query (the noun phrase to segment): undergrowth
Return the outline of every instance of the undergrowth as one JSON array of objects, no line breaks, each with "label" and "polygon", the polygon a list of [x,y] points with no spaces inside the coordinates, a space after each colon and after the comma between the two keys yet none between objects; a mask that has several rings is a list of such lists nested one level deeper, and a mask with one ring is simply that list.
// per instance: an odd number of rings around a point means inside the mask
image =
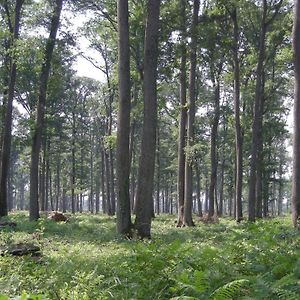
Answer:
[{"label": "undergrowth", "polygon": [[159,216],[153,220],[153,241],[122,240],[115,234],[115,219],[103,216],[83,215],[72,216],[69,223],[57,223],[43,218],[37,222],[29,222],[24,214],[17,213],[9,216],[10,220],[17,222],[17,228],[0,230],[0,246],[20,242],[30,242],[40,246],[43,255],[39,258],[27,256],[17,257],[5,255],[0,257],[0,300],[9,299],[72,299],[76,300],[101,299],[210,299],[218,300],[227,299],[300,299],[300,233],[292,229],[288,218],[278,218],[258,221],[254,224],[245,223],[239,224],[226,219],[221,219],[219,224],[205,225],[199,222],[194,228],[175,228],[173,216]]}]

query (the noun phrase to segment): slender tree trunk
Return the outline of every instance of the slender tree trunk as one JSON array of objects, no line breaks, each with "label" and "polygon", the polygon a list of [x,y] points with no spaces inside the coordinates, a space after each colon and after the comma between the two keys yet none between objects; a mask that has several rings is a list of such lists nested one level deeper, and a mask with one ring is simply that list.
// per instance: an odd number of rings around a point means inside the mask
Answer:
[{"label": "slender tree trunk", "polygon": [[115,191],[115,187],[114,164],[114,160],[113,149],[110,149],[109,152],[109,162],[110,180],[110,184],[111,190],[110,194],[111,198],[111,211],[112,215],[115,215],[116,209],[116,204]]},{"label": "slender tree trunk", "polygon": [[105,156],[104,151],[105,150],[101,149],[101,191],[102,205],[102,209],[103,213],[108,213],[107,206],[107,199],[105,191]]},{"label": "slender tree trunk", "polygon": [[186,0],[179,0],[179,2],[181,13],[181,49],[181,55],[180,78],[180,119],[179,126],[178,149],[178,167],[177,184],[178,206],[178,212],[177,227],[181,227],[183,225],[184,213],[184,197],[185,175],[185,150],[184,150],[186,143],[186,126],[187,118],[186,95],[186,91],[187,87],[186,80],[186,66],[187,60],[186,37]]},{"label": "slender tree trunk", "polygon": [[22,176],[20,182],[20,210],[24,210],[25,204],[25,181],[22,175],[20,176]]},{"label": "slender tree trunk", "polygon": [[117,161],[117,232],[123,235],[130,236],[132,224],[131,221],[130,198],[129,190],[130,184],[129,178],[130,174],[130,159],[129,146],[130,124],[130,50],[129,45],[128,0],[118,0],[118,55],[119,67],[118,71],[119,73],[119,105],[117,131],[117,151],[116,155]]},{"label": "slender tree trunk", "polygon": [[[0,179],[0,216],[7,216],[8,181],[10,161],[11,147],[12,123],[13,100],[14,98],[15,87],[17,72],[17,66],[16,57],[12,57],[11,59],[10,80],[9,78],[8,94],[6,104],[6,108],[4,122],[4,126],[1,146]],[[21,11],[24,0],[16,0],[15,9],[15,15],[13,31],[13,39],[10,47],[14,47],[17,45],[17,41],[19,37],[20,20],[21,16]],[[14,51],[11,52],[14,53]]]},{"label": "slender tree trunk", "polygon": [[221,165],[220,182],[219,200],[219,208],[218,213],[219,211],[219,216],[223,216],[224,212],[224,181],[225,163],[225,159],[224,150],[223,148],[222,161]]},{"label": "slender tree trunk", "polygon": [[53,52],[55,44],[56,37],[59,25],[60,14],[62,9],[62,4],[63,0],[56,0],[55,5],[54,12],[51,23],[50,33],[49,37],[47,41],[41,73],[40,79],[39,96],[37,110],[37,114],[35,128],[33,132],[32,149],[31,157],[30,176],[30,220],[37,220],[39,217],[38,188],[38,170],[39,156],[41,145],[42,139],[42,135],[44,124],[44,119],[46,99],[46,95],[52,57]]},{"label": "slender tree trunk", "polygon": [[107,212],[109,216],[111,216],[113,215],[112,211],[111,200],[111,189],[110,182],[111,184],[110,175],[110,171],[109,154],[106,152],[110,150],[106,150],[104,154],[105,160],[105,172],[106,188]]},{"label": "slender tree trunk", "polygon": [[64,186],[62,189],[62,212],[65,213],[66,211],[66,190]]},{"label": "slender tree trunk", "polygon": [[209,207],[209,190],[208,179],[206,179],[205,188],[205,202],[204,209],[205,213],[208,213]]},{"label": "slender tree trunk", "polygon": [[[187,124],[187,141],[186,145],[188,150],[193,144],[194,134],[195,104],[196,98],[195,82],[196,78],[197,50],[197,28],[199,7],[200,1],[198,0],[194,0],[193,15],[192,23],[191,28],[191,39],[190,62],[189,87],[189,106]],[[184,199],[184,216],[183,225],[188,226],[195,226],[192,218],[192,205],[193,183],[193,173],[192,166],[193,162],[191,157],[186,157],[185,164],[185,176]]]},{"label": "slender tree trunk", "polygon": [[45,186],[45,211],[48,211],[49,205],[49,183],[50,165],[50,145],[51,141],[50,140],[50,136],[47,140],[46,144],[46,169]]},{"label": "slender tree trunk", "polygon": [[95,203],[95,210],[96,214],[98,214],[100,210],[100,191],[101,177],[101,173],[100,156],[100,146],[98,142],[96,145],[96,158],[97,156],[96,163],[96,174],[95,191],[96,196]]},{"label": "slender tree trunk", "polygon": [[144,51],[144,80],[143,84],[144,96],[144,119],[141,146],[141,153],[139,165],[138,180],[136,202],[136,226],[139,238],[151,238],[151,222],[153,206],[153,186],[155,162],[156,127],[157,125],[157,89],[156,82],[157,72],[158,50],[159,17],[160,5],[160,0],[147,0],[147,17],[145,33]]},{"label": "slender tree trunk", "polygon": [[259,46],[258,62],[256,72],[256,84],[255,93],[254,114],[254,118],[252,128],[251,152],[250,167],[249,191],[248,198],[248,220],[254,222],[255,220],[256,191],[257,168],[258,164],[257,155],[258,151],[259,139],[259,135],[262,128],[260,128],[260,112],[262,97],[262,87],[263,65],[265,57],[265,44],[267,28],[266,24],[267,6],[267,0],[263,0],[263,12],[261,24]]},{"label": "slender tree trunk", "polygon": [[283,165],[282,158],[280,157],[279,174],[279,179],[278,196],[278,216],[281,216],[283,212]]},{"label": "slender tree trunk", "polygon": [[294,125],[293,148],[293,164],[292,187],[292,221],[295,228],[299,227],[300,207],[300,0],[295,0],[294,13],[293,38],[294,63],[295,75],[294,110]]},{"label": "slender tree trunk", "polygon": [[196,178],[197,198],[198,214],[199,217],[203,217],[202,207],[201,196],[201,187],[200,180],[201,180],[199,168],[198,163],[196,167],[195,166],[196,174]]},{"label": "slender tree trunk", "polygon": [[48,138],[44,137],[43,144],[43,149],[42,164],[40,180],[40,184],[41,196],[40,201],[41,207],[41,211],[45,211],[45,202],[46,184],[46,163],[47,157],[46,159],[47,151],[47,139]]},{"label": "slender tree trunk", "polygon": [[50,169],[49,171],[49,191],[50,201],[50,205],[51,211],[54,211],[53,194],[53,188],[52,173]]},{"label": "slender tree trunk", "polygon": [[59,209],[60,193],[60,188],[61,182],[60,184],[61,178],[60,179],[61,169],[61,160],[59,152],[58,155],[56,170],[56,205],[55,210],[58,211]]},{"label": "slender tree trunk", "polygon": [[76,122],[75,111],[73,111],[72,114],[72,143],[71,147],[72,164],[71,183],[71,208],[72,214],[75,214],[76,210],[75,199],[75,195],[76,175],[76,151],[75,147],[76,147],[75,143],[76,135]]},{"label": "slender tree trunk", "polygon": [[258,218],[262,218],[263,210],[263,178],[262,180],[263,172],[263,143],[261,133],[260,133],[258,145],[257,162],[258,160],[256,175],[256,217]]},{"label": "slender tree trunk", "polygon": [[234,29],[234,44],[233,48],[234,70],[234,102],[235,124],[235,138],[236,160],[235,164],[236,168],[236,177],[235,192],[236,200],[235,198],[236,206],[236,221],[239,222],[243,216],[242,213],[242,192],[243,170],[243,149],[241,128],[240,117],[240,74],[239,57],[238,53],[239,49],[239,31],[237,15],[237,11],[236,7],[231,15],[233,23]]},{"label": "slender tree trunk", "polygon": [[[214,215],[215,211],[215,191],[217,176],[217,142],[218,128],[220,112],[220,88],[219,81],[215,87],[215,95],[214,93],[215,107],[214,116],[211,134],[211,145],[210,149],[211,167],[210,183],[209,190],[209,209],[208,216],[211,217]],[[216,210],[217,212],[217,207]]]},{"label": "slender tree trunk", "polygon": [[89,199],[90,205],[90,212],[93,213],[94,213],[94,137],[93,132],[90,132],[90,195]]},{"label": "slender tree trunk", "polygon": [[157,148],[156,152],[157,170],[156,187],[156,213],[159,214],[160,212],[160,176],[161,175],[160,172],[160,135],[159,126],[157,129]]}]

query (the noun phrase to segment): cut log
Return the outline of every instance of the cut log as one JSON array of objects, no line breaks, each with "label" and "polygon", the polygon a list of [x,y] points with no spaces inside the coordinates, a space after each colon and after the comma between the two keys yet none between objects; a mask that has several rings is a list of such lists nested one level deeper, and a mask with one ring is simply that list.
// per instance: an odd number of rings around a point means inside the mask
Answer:
[{"label": "cut log", "polygon": [[48,217],[48,219],[50,219],[56,222],[67,222],[68,218],[62,213],[58,212],[52,212]]},{"label": "cut log", "polygon": [[36,245],[29,243],[19,243],[17,244],[13,244],[4,246],[0,248],[0,253],[2,256],[6,254],[8,254],[16,256],[30,255],[35,256],[39,256],[41,255],[40,251],[40,247]]}]

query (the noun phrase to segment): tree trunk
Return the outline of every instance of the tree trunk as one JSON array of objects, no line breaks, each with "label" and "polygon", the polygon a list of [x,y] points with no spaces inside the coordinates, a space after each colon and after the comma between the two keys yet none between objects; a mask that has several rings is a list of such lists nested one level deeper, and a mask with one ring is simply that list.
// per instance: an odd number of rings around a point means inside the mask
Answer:
[{"label": "tree trunk", "polygon": [[178,149],[178,167],[177,184],[178,206],[178,210],[177,227],[181,227],[183,225],[184,213],[184,196],[185,174],[185,156],[186,134],[187,111],[186,102],[186,91],[187,87],[186,80],[186,64],[187,60],[186,37],[186,0],[179,0],[179,2],[181,13],[181,40],[181,55],[180,78],[180,119],[179,126]]},{"label": "tree trunk", "polygon": [[224,181],[225,163],[225,157],[224,150],[223,148],[222,159],[221,168],[220,179],[220,183],[219,200],[219,207],[218,214],[219,216],[223,216],[224,212]]},{"label": "tree trunk", "polygon": [[234,43],[233,50],[234,68],[234,96],[233,94],[234,102],[235,124],[235,142],[236,156],[235,160],[236,172],[235,194],[236,210],[236,221],[239,222],[243,216],[242,213],[242,192],[243,170],[243,149],[241,128],[240,117],[240,74],[239,57],[238,53],[239,49],[239,30],[237,16],[237,9],[235,8],[231,16],[232,18],[234,29]]},{"label": "tree trunk", "polygon": [[157,73],[159,21],[160,1],[158,0],[147,0],[147,17],[145,33],[144,51],[144,80],[143,84],[144,98],[144,119],[141,146],[141,153],[139,165],[138,180],[136,202],[136,225],[138,236],[141,238],[151,238],[151,223],[153,204],[153,185],[155,161],[156,128],[157,124],[157,90],[156,81]]},{"label": "tree trunk", "polygon": [[208,217],[212,217],[214,215],[215,211],[215,191],[217,176],[217,163],[218,165],[217,156],[217,142],[218,128],[220,112],[220,88],[219,81],[215,87],[214,95],[215,105],[214,117],[213,122],[211,133],[211,145],[210,149],[211,167],[210,183],[209,190],[209,208]]},{"label": "tree trunk", "polygon": [[[193,16],[191,28],[191,38],[190,63],[189,86],[189,106],[187,124],[187,141],[186,145],[188,150],[193,145],[194,131],[195,107],[196,96],[195,83],[196,78],[197,38],[197,29],[199,6],[200,2],[199,0],[195,0],[193,10]],[[192,207],[193,179],[193,175],[192,166],[193,162],[191,157],[186,157],[185,164],[185,176],[184,199],[184,215],[183,226],[194,226],[194,223],[192,219]]]},{"label": "tree trunk", "polygon": [[293,37],[294,64],[295,72],[295,81],[294,104],[294,125],[293,148],[293,164],[292,187],[292,221],[295,228],[299,227],[300,207],[300,0],[295,0],[294,14]]},{"label": "tree trunk", "polygon": [[157,146],[156,155],[157,167],[156,190],[156,213],[159,214],[160,212],[160,176],[161,175],[160,172],[160,135],[159,128],[157,128]]},{"label": "tree trunk", "polygon": [[101,191],[102,205],[102,209],[103,213],[108,213],[107,206],[107,194],[105,192],[105,156],[104,151],[105,150],[101,149]]},{"label": "tree trunk", "polygon": [[96,174],[95,191],[96,196],[95,203],[95,210],[96,214],[98,214],[100,210],[100,195],[101,173],[100,156],[100,146],[98,142],[96,145]]},{"label": "tree trunk", "polygon": [[111,190],[110,194],[111,198],[111,211],[112,215],[115,215],[116,211],[116,207],[115,190],[115,182],[114,177],[115,179],[114,172],[114,158],[113,151],[112,147],[109,151],[109,162],[110,180],[110,184]]},{"label": "tree trunk", "polygon": [[[7,216],[7,206],[8,190],[7,192],[10,161],[11,146],[12,124],[13,98],[14,99],[15,86],[17,73],[17,66],[16,57],[11,57],[11,65],[8,92],[6,107],[3,132],[1,144],[1,160],[0,164],[1,168],[0,177],[0,216]],[[15,9],[15,15],[13,32],[11,32],[13,35],[12,42],[10,46],[13,48],[17,45],[17,41],[19,37],[20,20],[21,16],[21,11],[24,0],[16,0]]]},{"label": "tree trunk", "polygon": [[75,149],[76,145],[75,138],[76,140],[76,122],[75,111],[73,111],[72,114],[72,146],[71,144],[72,150],[71,148],[72,164],[71,183],[71,208],[72,214],[75,214],[76,210],[75,201],[75,195],[76,175],[76,153]]},{"label": "tree trunk", "polygon": [[118,55],[119,67],[118,71],[119,75],[119,105],[117,131],[117,151],[116,155],[117,163],[116,170],[117,168],[117,232],[122,235],[129,236],[131,235],[131,229],[132,225],[131,221],[130,198],[129,190],[130,184],[129,178],[130,174],[130,159],[129,146],[130,124],[130,50],[129,45],[128,0],[118,0]]},{"label": "tree trunk", "polygon": [[109,158],[109,154],[106,152],[110,150],[106,150],[104,153],[105,161],[105,171],[106,189],[106,197],[107,203],[106,201],[107,207],[107,212],[109,216],[111,216],[113,215],[112,211],[111,200],[111,189],[110,182],[111,184],[110,175],[110,169]]},{"label": "tree trunk", "polygon": [[267,27],[266,23],[267,7],[267,1],[265,0],[263,2],[263,12],[261,24],[259,46],[258,62],[256,72],[256,84],[255,93],[254,114],[254,118],[252,128],[251,152],[250,167],[249,191],[248,198],[248,220],[254,222],[255,220],[256,191],[257,168],[258,164],[257,156],[259,143],[259,135],[261,130],[260,126],[261,111],[262,91],[262,87],[263,65],[265,57],[265,47]]},{"label": "tree trunk", "polygon": [[89,194],[90,212],[93,213],[94,213],[94,136],[93,132],[90,132],[90,196]]},{"label": "tree trunk", "polygon": [[49,38],[48,38],[44,55],[44,58],[40,77],[39,96],[37,110],[37,114],[35,127],[33,132],[32,149],[31,157],[30,176],[30,220],[37,220],[39,217],[38,188],[38,168],[40,148],[41,148],[42,136],[44,125],[44,119],[46,99],[46,95],[52,57],[53,52],[55,44],[56,37],[59,25],[60,14],[62,9],[62,4],[63,0],[56,0],[55,3],[54,13],[52,18]]},{"label": "tree trunk", "polygon": [[200,181],[201,179],[200,174],[199,167],[198,165],[195,167],[196,171],[196,180],[197,198],[198,214],[199,217],[203,217],[202,207],[201,196],[201,186]]}]

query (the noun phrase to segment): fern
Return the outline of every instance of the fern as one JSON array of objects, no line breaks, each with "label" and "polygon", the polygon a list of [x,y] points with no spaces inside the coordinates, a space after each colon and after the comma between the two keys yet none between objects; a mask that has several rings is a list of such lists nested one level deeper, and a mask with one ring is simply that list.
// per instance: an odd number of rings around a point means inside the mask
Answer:
[{"label": "fern", "polygon": [[196,300],[198,299],[194,297],[184,296],[180,296],[178,297],[174,297],[169,300]]},{"label": "fern", "polygon": [[214,300],[220,300],[231,299],[238,293],[242,292],[244,293],[245,292],[243,288],[244,288],[249,284],[249,280],[243,279],[238,279],[233,281],[232,281],[220,287],[211,294],[210,298]]},{"label": "fern", "polygon": [[280,300],[298,300],[299,298],[299,294],[293,291],[288,290],[284,289],[274,289],[273,292],[277,295]]}]

